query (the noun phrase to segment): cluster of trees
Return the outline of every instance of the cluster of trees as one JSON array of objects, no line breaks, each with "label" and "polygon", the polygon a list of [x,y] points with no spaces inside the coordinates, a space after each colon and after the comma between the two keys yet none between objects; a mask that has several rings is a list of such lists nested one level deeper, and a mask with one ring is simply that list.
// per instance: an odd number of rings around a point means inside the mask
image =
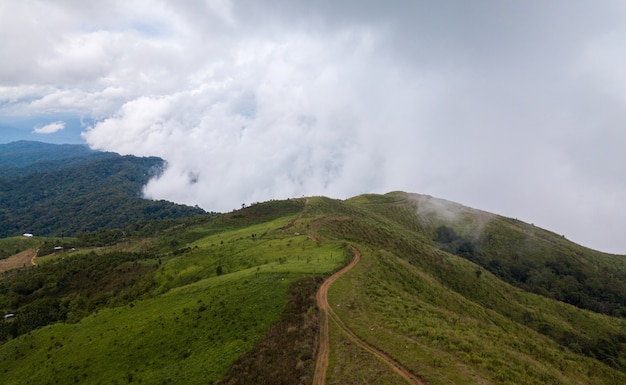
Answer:
[{"label": "cluster of trees", "polygon": [[543,246],[541,238],[529,236],[512,243],[506,243],[506,248],[499,247],[494,235],[487,232],[481,237],[464,237],[457,235],[453,229],[447,226],[441,226],[436,229],[436,241],[441,249],[472,261],[504,280],[528,291],[600,313],[626,318],[626,277],[621,276],[618,271],[596,266],[585,262],[576,251]]},{"label": "cluster of trees", "polygon": [[108,305],[120,305],[128,303],[149,292],[151,281],[144,278],[146,274],[154,270],[158,264],[137,263],[140,261],[157,260],[154,255],[143,253],[114,252],[103,254],[92,253],[79,257],[69,257],[53,263],[5,276],[0,282],[0,312],[17,314],[13,319],[0,323],[0,343],[43,326],[59,321],[76,322],[93,311]]}]

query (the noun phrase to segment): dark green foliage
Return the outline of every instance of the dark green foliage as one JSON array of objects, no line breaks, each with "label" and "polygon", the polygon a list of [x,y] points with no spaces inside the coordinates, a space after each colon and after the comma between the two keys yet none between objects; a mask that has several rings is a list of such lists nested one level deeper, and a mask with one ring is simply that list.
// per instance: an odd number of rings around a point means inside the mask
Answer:
[{"label": "dark green foliage", "polygon": [[476,242],[471,242],[473,251],[470,255],[459,250],[456,254],[472,260],[503,279],[524,289],[580,307],[601,313],[626,317],[626,274],[623,257],[613,256],[614,262],[610,262],[607,255],[565,242],[558,236],[536,228],[509,220],[497,218],[489,224]]},{"label": "dark green foliage", "polygon": [[73,145],[67,144],[61,145],[23,140],[6,144],[0,144],[0,175],[6,175],[5,172],[13,174],[12,169],[21,169],[27,173],[40,170],[38,167],[31,167],[31,171],[25,167],[36,164],[41,166],[48,162],[65,161],[68,159],[76,159],[95,154],[98,152],[91,150],[85,145]]},{"label": "dark green foliage", "polygon": [[80,233],[91,232],[105,228],[122,228],[141,220],[158,220],[203,214],[203,210],[164,201],[152,201],[141,198],[141,189],[148,180],[157,174],[162,166],[162,160],[158,158],[141,158],[118,155],[76,167],[66,168],[61,170],[32,174],[6,181],[0,187],[0,238],[29,231],[36,235],[57,236],[68,236]]},{"label": "dark green foliage", "polygon": [[437,234],[436,241],[441,243],[448,244],[453,242],[459,239],[458,235],[455,233],[453,229],[447,226],[441,226],[437,228]]},{"label": "dark green foliage", "polygon": [[0,176],[9,180],[27,176],[33,174],[39,174],[47,172],[60,170],[73,167],[79,167],[93,162],[110,158],[114,158],[119,156],[118,154],[109,152],[93,152],[86,155],[58,160],[51,160],[43,161],[27,165],[27,166],[7,168],[0,168]]},{"label": "dark green foliage", "polygon": [[499,217],[494,219],[478,233],[469,233],[461,238],[451,227],[444,225],[437,227],[435,240],[440,249],[473,261],[504,280],[526,290],[583,308],[606,314],[626,317],[626,271],[623,258],[614,255],[613,260],[620,263],[605,263],[606,255],[565,242],[557,235],[514,220]]},{"label": "dark green foliage", "polygon": [[321,278],[308,278],[295,282],[290,288],[288,303],[279,321],[272,326],[264,339],[257,343],[251,351],[243,355],[234,363],[225,377],[218,383],[224,385],[247,384],[264,384],[287,385],[311,382],[314,369],[319,329],[319,315],[316,307],[315,296],[317,290],[322,281]]},{"label": "dark green foliage", "polygon": [[76,322],[95,310],[111,304],[119,305],[129,302],[146,293],[151,283],[140,279],[155,268],[150,265],[136,263],[141,260],[154,259],[151,254],[118,252],[102,254],[91,254],[79,257],[68,257],[53,263],[27,270],[19,274],[13,274],[0,280],[0,311],[7,313],[15,313],[16,317],[10,322],[0,322],[0,343],[9,339],[54,322],[63,321]]}]

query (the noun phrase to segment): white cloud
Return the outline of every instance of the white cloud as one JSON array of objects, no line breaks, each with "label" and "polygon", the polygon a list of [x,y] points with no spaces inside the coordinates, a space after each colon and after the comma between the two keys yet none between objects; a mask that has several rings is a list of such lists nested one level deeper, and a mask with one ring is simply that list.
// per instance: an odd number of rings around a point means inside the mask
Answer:
[{"label": "white cloud", "polygon": [[161,2],[148,0],[101,2],[96,0],[47,2],[4,1],[0,5],[0,35],[9,37],[0,42],[0,57],[11,57],[0,64],[0,116],[44,116],[51,113],[74,114],[96,120],[82,135],[92,147],[119,152],[164,157],[170,165],[161,178],[151,181],[144,191],[150,197],[200,205],[208,210],[228,210],[253,201],[293,196],[322,194],[337,197],[399,189],[442,197],[547,227],[581,243],[606,250],[626,252],[620,229],[626,228],[626,212],[620,208],[626,192],[623,122],[626,118],[623,40],[626,12],[622,1],[607,1],[602,8],[591,2],[417,2],[398,2],[393,8],[382,2],[267,0]]},{"label": "white cloud", "polygon": [[[392,114],[397,114],[393,89],[385,95],[372,94],[363,98],[364,93],[371,91],[369,84],[385,81],[390,86],[404,87],[415,82],[407,76],[402,78],[403,85],[395,75],[366,70],[363,66],[371,49],[371,31],[348,30],[338,34],[332,44],[318,37],[294,35],[276,41],[253,39],[243,42],[222,58],[222,68],[205,76],[203,84],[196,88],[166,96],[138,98],[125,104],[116,116],[99,122],[83,136],[94,147],[144,155],[158,155],[168,160],[170,166],[160,179],[152,181],[146,188],[146,195],[157,198],[165,197],[215,210],[229,210],[245,202],[300,195],[315,191],[332,195],[358,194],[365,186],[351,183],[358,174],[373,187],[384,177],[376,147],[384,137],[384,133],[374,130],[387,116],[392,123]],[[417,101],[424,91],[418,88],[408,91]],[[393,133],[411,128],[396,121]]]},{"label": "white cloud", "polygon": [[65,127],[65,122],[61,121],[56,121],[58,122],[54,122],[41,126],[37,126],[33,129],[33,133],[40,134],[50,134],[55,133],[64,129]]}]

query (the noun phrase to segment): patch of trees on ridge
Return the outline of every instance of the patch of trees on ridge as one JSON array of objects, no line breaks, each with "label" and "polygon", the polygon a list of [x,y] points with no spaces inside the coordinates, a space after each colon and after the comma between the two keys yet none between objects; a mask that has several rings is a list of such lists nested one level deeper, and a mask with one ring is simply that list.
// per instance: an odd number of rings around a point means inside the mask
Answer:
[{"label": "patch of trees on ridge", "polygon": [[[624,279],[613,272],[598,270],[562,250],[557,252],[555,248],[543,249],[540,244],[541,240],[531,236],[525,237],[516,249],[514,244],[508,244],[510,252],[506,253],[497,247],[496,235],[486,232],[479,237],[458,235],[450,226],[439,226],[435,232],[435,240],[439,248],[474,262],[505,281],[527,291],[599,313],[620,317],[626,317],[626,284]],[[552,330],[548,324],[535,325],[538,321],[529,314],[522,321],[542,333],[555,339],[559,344],[571,350],[600,360],[620,370],[626,370],[619,365],[620,345],[626,343],[626,333],[615,334],[612,338],[599,341],[591,339],[582,339],[570,334],[561,334]]]},{"label": "patch of trees on ridge", "polygon": [[[155,270],[158,265],[158,258],[151,254],[120,252],[98,254],[92,253],[77,258],[69,257],[47,265],[24,270],[19,274],[6,274],[0,281],[0,309],[7,313],[13,313],[18,315],[9,322],[0,322],[0,343],[41,327],[57,322],[76,322],[95,311],[104,307],[124,305],[148,293],[151,281],[142,279],[148,273]],[[152,260],[152,264],[144,262]]]},{"label": "patch of trees on ridge", "polygon": [[472,261],[504,280],[528,291],[600,313],[626,318],[626,284],[613,273],[595,271],[590,266],[579,262],[571,255],[553,251],[536,256],[530,251],[539,247],[535,244],[541,242],[530,237],[524,240],[523,248],[510,248],[509,253],[503,253],[490,245],[493,236],[488,233],[479,238],[458,236],[452,228],[441,225],[436,231],[436,240],[441,249]]}]

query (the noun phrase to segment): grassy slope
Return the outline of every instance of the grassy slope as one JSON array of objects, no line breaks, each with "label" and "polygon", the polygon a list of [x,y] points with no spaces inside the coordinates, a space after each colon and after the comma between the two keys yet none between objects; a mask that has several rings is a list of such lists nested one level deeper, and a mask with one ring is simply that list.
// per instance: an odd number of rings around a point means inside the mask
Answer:
[{"label": "grassy slope", "polygon": [[[68,383],[102,384],[135,382],[152,383],[205,384],[221,379],[238,356],[250,350],[280,316],[286,304],[290,285],[303,277],[324,274],[337,268],[345,259],[342,245],[331,242],[319,244],[302,235],[296,235],[297,228],[291,226],[302,206],[301,202],[293,207],[274,207],[285,214],[265,222],[258,212],[268,207],[256,207],[222,220],[181,230],[180,237],[170,234],[170,238],[198,238],[181,249],[163,254],[160,269],[149,277],[156,285],[150,298],[135,301],[126,306],[102,309],[74,324],[54,324],[9,341],[0,347],[0,370],[4,384]],[[166,250],[170,242],[166,242],[161,251]],[[70,258],[81,258],[77,252]],[[214,233],[206,237],[198,233]],[[217,275],[219,265],[223,274]]]},{"label": "grassy slope", "polygon": [[[329,298],[342,318],[349,322],[358,335],[389,353],[432,384],[455,383],[568,384],[581,383],[624,383],[626,375],[599,361],[562,346],[558,337],[565,335],[579,341],[610,341],[626,327],[624,320],[593,313],[512,287],[465,259],[440,251],[420,237],[411,237],[411,230],[423,226],[433,229],[434,213],[413,209],[407,210],[406,200],[400,193],[386,196],[360,197],[349,201],[354,207],[344,210],[358,212],[362,219],[342,218],[327,223],[327,234],[339,234],[361,244],[362,263],[332,287]],[[353,382],[361,373],[349,372],[330,377],[338,383]],[[455,218],[459,227],[479,226],[461,217]],[[377,229],[382,229],[383,236],[374,235]],[[624,358],[623,346],[618,356]]]},{"label": "grassy slope", "polygon": [[31,248],[35,248],[39,246],[41,242],[36,239],[32,238],[28,238],[20,236],[15,236],[17,237],[0,238],[0,259],[6,258],[12,255]]},{"label": "grassy slope", "polygon": [[[431,384],[626,384],[626,375],[618,369],[625,363],[624,343],[619,340],[626,327],[624,319],[593,313],[513,286],[472,261],[444,251],[433,241],[438,225],[451,225],[460,236],[473,236],[483,231],[497,236],[493,248],[502,254],[503,247],[526,225],[423,196],[395,193],[357,197],[343,202],[320,197],[312,198],[305,209],[303,200],[266,202],[205,222],[163,232],[158,241],[126,243],[127,248],[158,247],[160,268],[146,278],[152,281],[150,294],[125,306],[103,309],[74,324],[54,324],[0,345],[0,370],[4,383],[130,383],[211,383],[227,376],[227,383],[253,383],[253,377],[237,376],[238,369],[250,371],[261,362],[281,360],[270,342],[279,332],[270,332],[264,342],[254,348],[285,310],[291,284],[305,277],[326,275],[346,261],[346,243],[357,245],[363,255],[360,263],[331,287],[328,301],[357,335],[391,355]],[[331,360],[326,383],[403,383],[391,370],[340,334],[331,324]],[[588,251],[553,234],[534,229],[530,237],[560,250],[559,258],[574,258],[601,270],[615,264],[617,277],[621,270],[619,257]],[[288,365],[308,373],[313,357],[300,351]],[[593,342],[615,350],[595,358],[584,348]],[[252,350],[248,358],[237,361],[234,372],[228,368],[245,352]],[[517,256],[523,258],[540,258],[536,252]],[[277,330],[290,330],[291,321],[283,323]],[[306,234],[313,233],[320,243],[307,238]],[[300,379],[307,384],[311,378],[304,376]]]},{"label": "grassy slope", "polygon": [[449,289],[447,282],[443,282],[395,255],[365,249],[361,263],[347,279],[338,281],[330,293],[330,299],[343,319],[348,320],[358,335],[399,359],[431,384],[466,383],[555,384],[624,383],[626,376],[597,361],[563,349],[553,340],[499,313],[503,311],[502,303],[506,303],[506,312],[523,312],[531,309],[541,314],[547,322],[568,329],[587,325],[586,331],[601,333],[603,329],[618,329],[626,326],[623,321],[582,311],[512,288],[485,272],[477,279],[472,265],[456,257],[441,261],[455,271],[456,279],[465,280],[469,288],[479,291],[485,302],[491,303],[490,298],[501,298],[501,303],[487,306]]}]

